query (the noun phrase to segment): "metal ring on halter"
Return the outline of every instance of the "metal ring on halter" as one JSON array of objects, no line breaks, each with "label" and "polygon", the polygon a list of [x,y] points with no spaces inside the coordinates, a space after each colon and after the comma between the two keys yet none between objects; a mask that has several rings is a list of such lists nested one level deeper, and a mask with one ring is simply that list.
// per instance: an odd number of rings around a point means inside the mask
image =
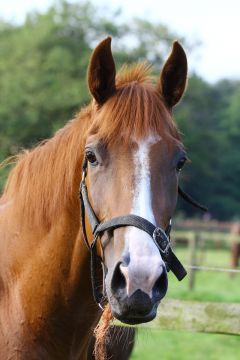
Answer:
[{"label": "metal ring on halter", "polygon": [[82,172],[82,177],[81,182],[84,182],[86,177],[86,171],[85,168]]},{"label": "metal ring on halter", "polygon": [[102,311],[104,311],[104,309],[100,302],[97,303],[97,304]]}]

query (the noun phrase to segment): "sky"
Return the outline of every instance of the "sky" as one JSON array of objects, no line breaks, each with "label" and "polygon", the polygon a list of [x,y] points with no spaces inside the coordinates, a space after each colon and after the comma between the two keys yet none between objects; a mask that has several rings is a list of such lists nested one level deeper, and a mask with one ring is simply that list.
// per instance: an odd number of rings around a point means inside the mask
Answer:
[{"label": "sky", "polygon": [[[240,0],[129,0],[92,0],[92,3],[101,7],[107,7],[111,9],[122,8],[122,15],[126,20],[136,16],[141,17],[154,22],[160,22],[167,25],[169,29],[184,37],[191,43],[199,40],[201,44],[188,58],[190,70],[196,72],[206,80],[213,83],[222,78],[240,79],[240,43],[239,39],[240,31]],[[26,13],[32,10],[45,11],[55,0],[0,0],[0,17],[13,21],[19,22],[23,21]],[[76,2],[80,0],[71,0],[71,2]]]}]

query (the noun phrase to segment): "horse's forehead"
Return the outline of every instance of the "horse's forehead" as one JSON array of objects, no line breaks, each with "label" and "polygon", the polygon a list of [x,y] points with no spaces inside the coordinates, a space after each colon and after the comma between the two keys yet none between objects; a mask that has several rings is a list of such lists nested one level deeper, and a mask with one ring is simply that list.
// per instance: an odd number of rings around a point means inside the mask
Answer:
[{"label": "horse's forehead", "polygon": [[[154,153],[152,153],[152,149],[156,146],[162,143],[163,138],[158,134],[152,133],[140,138],[136,138],[135,136],[131,136],[127,142],[119,142],[114,151],[114,157],[119,159],[118,164],[122,162],[125,163],[130,161],[133,166],[128,166],[128,172],[134,171],[134,167],[138,167],[141,162],[141,167],[144,167],[146,164],[146,162],[150,162],[151,158]],[[157,147],[156,150],[157,152]]]},{"label": "horse's forehead", "polygon": [[140,138],[142,139],[136,139],[133,135],[132,140],[133,144],[137,146],[137,148],[140,152],[142,151],[146,151],[153,145],[157,143],[162,140],[162,137],[158,134],[149,134],[144,137]]}]

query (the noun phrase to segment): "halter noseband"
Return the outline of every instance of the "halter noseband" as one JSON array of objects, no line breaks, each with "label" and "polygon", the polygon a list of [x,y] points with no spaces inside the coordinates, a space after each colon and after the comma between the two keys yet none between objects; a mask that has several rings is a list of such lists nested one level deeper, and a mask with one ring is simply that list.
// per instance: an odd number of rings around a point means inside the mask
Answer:
[{"label": "halter noseband", "polygon": [[[91,205],[89,200],[87,186],[85,180],[87,173],[87,159],[83,161],[82,178],[80,185],[81,222],[84,241],[91,254],[91,277],[94,300],[102,310],[102,306],[101,303],[103,299],[103,294],[99,293],[97,289],[97,263],[102,261],[102,259],[98,257],[96,246],[98,237],[107,230],[113,230],[120,227],[129,226],[133,226],[144,231],[150,235],[160,252],[163,260],[166,266],[167,271],[172,271],[180,282],[187,274],[185,269],[172,250],[170,241],[171,223],[171,218],[166,229],[164,231],[161,227],[157,227],[147,220],[139,216],[131,214],[123,216],[116,217],[110,220],[102,222],[99,221]],[[178,193],[187,201],[196,207],[204,211],[208,211],[205,207],[201,205],[194,200],[187,194],[178,187]],[[86,230],[85,217],[85,213],[86,213],[93,235],[93,240],[91,244],[88,241]]]}]

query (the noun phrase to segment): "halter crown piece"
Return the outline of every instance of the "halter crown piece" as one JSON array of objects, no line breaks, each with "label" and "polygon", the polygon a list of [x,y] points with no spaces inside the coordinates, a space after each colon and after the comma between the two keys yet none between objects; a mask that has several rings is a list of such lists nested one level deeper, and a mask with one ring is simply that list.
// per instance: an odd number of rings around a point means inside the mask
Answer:
[{"label": "halter crown piece", "polygon": [[[129,226],[133,226],[144,231],[149,234],[159,250],[161,254],[162,258],[165,263],[167,271],[172,271],[180,282],[187,274],[185,269],[172,250],[170,241],[171,223],[171,218],[166,229],[164,231],[161,227],[157,227],[147,220],[139,216],[131,214],[114,218],[104,222],[99,221],[91,205],[89,200],[87,186],[85,182],[85,179],[87,175],[87,159],[85,158],[83,163],[82,178],[80,185],[81,222],[84,241],[91,254],[91,277],[94,300],[103,311],[103,309],[101,304],[105,295],[98,292],[97,279],[97,265],[102,263],[100,256],[98,258],[96,247],[98,237],[107,230],[113,230],[120,227]],[[185,200],[194,206],[204,211],[208,211],[206,208],[198,203],[191,197],[178,187],[178,193]],[[93,235],[93,240],[90,245],[87,237],[85,219],[85,213],[86,213]]]}]

